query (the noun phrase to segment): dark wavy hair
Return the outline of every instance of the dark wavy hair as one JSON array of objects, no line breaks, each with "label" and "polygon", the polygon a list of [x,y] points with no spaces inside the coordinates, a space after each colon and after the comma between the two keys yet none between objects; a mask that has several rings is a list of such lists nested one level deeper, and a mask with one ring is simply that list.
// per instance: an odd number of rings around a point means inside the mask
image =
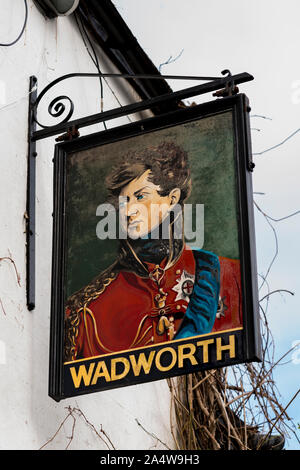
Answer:
[{"label": "dark wavy hair", "polygon": [[139,151],[130,152],[124,155],[121,162],[117,166],[113,167],[111,172],[107,177],[105,181],[109,194],[109,198],[114,204],[123,187],[135,179],[141,176],[145,171],[150,170],[149,180],[156,185],[159,185],[161,189],[158,193],[162,196],[168,195],[172,189],[179,188],[181,192],[179,203],[182,204],[190,194],[191,188],[191,180],[187,152],[180,147],[171,142],[164,142],[156,146],[151,146]]}]

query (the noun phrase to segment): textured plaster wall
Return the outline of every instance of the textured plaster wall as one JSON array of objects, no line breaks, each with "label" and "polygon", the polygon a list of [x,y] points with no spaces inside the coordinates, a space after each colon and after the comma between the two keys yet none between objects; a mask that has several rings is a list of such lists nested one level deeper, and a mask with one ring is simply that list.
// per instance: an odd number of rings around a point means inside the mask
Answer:
[{"label": "textured plaster wall", "polygon": [[[48,363],[49,339],[52,224],[52,165],[54,137],[37,143],[36,256],[36,310],[29,312],[26,306],[26,244],[25,227],[27,160],[27,116],[29,75],[37,75],[39,91],[58,76],[72,72],[96,72],[77,31],[74,21],[70,17],[46,20],[29,0],[29,16],[25,34],[16,45],[6,48],[0,47],[0,133],[1,141],[0,174],[0,257],[11,257],[20,277],[19,284],[13,263],[7,259],[0,262],[0,449],[39,449],[50,440],[45,449],[87,449],[103,449],[112,448],[112,444],[118,449],[139,449],[164,448],[163,444],[145,432],[153,433],[169,446],[173,446],[170,430],[170,398],[167,383],[163,381],[93,394],[63,401],[58,404],[48,397]],[[95,79],[72,79],[56,87],[54,92],[47,98],[39,116],[41,121],[47,124],[51,123],[44,112],[51,98],[67,93],[75,102],[75,117],[99,112],[100,92],[99,81]],[[23,21],[24,13],[24,2],[4,0],[1,5],[0,28],[0,42],[9,42],[17,36]],[[111,85],[122,104],[135,101],[137,97],[125,88],[121,89],[116,82],[110,81]],[[105,84],[104,89],[104,108],[109,109],[118,106],[115,98]],[[116,71],[100,52],[102,71]],[[101,124],[82,131],[81,135],[93,130],[101,130]],[[127,117],[112,124],[128,123]],[[70,416],[68,407],[77,409]],[[101,429],[110,437],[111,444]]]}]

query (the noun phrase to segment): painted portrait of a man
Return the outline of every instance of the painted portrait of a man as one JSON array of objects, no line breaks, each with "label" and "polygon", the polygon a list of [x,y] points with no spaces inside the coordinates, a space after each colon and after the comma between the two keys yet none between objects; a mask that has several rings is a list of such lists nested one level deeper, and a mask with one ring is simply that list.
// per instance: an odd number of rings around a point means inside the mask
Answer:
[{"label": "painted portrait of a man", "polygon": [[[70,297],[67,304],[66,359],[85,358],[181,338],[209,333],[213,327],[217,312],[220,289],[220,266],[218,257],[214,254],[200,249],[191,249],[185,244],[184,237],[174,233],[176,229],[176,211],[174,216],[173,207],[181,208],[189,194],[192,185],[187,153],[182,148],[172,143],[164,142],[155,147],[148,147],[142,152],[133,152],[124,156],[124,160],[107,175],[106,183],[111,199],[122,201],[118,208],[123,214],[126,236],[119,243],[119,254],[115,262],[88,285]],[[167,228],[168,236],[164,236]],[[180,209],[177,214],[182,215]]]}]

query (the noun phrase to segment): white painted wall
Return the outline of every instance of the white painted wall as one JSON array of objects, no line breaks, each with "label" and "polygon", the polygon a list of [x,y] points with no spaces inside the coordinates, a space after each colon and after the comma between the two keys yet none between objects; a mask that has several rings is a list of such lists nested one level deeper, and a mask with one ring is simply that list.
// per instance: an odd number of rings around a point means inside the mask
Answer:
[{"label": "white painted wall", "polygon": [[[26,306],[26,241],[24,215],[26,208],[27,144],[27,120],[29,75],[37,75],[39,91],[56,77],[72,72],[96,72],[73,22],[69,16],[48,21],[39,13],[32,1],[28,0],[29,16],[25,34],[16,45],[6,48],[0,47],[0,126],[1,146],[0,169],[0,212],[1,216],[0,257],[12,257],[21,279],[19,286],[13,264],[8,259],[0,262],[0,449],[39,449],[60,430],[44,449],[64,449],[70,442],[69,449],[108,449],[106,445],[85,420],[84,416],[100,432],[101,426],[117,449],[134,449],[165,448],[162,444],[139,426],[137,420],[149,433],[153,433],[170,447],[173,447],[170,429],[170,396],[166,381],[162,381],[93,394],[62,401],[58,404],[48,397],[48,364],[49,342],[52,223],[52,165],[54,137],[37,143],[37,216],[36,239],[37,258],[36,309],[30,313]],[[74,118],[94,113],[99,111],[99,79],[73,79],[54,89],[53,97],[65,92],[74,99],[75,107]],[[22,1],[1,0],[0,33],[0,42],[8,42],[14,39],[20,30],[24,15],[24,5]],[[112,86],[122,104],[135,101],[137,97],[127,89],[123,93],[117,83],[110,81]],[[106,110],[119,105],[106,85],[104,91],[104,106]],[[72,413],[76,419],[73,439],[70,443],[74,420],[70,414],[59,430],[60,425],[69,414],[67,407],[80,409],[84,414]],[[104,72],[115,71],[105,58],[101,56],[101,66]],[[82,131],[81,135],[90,132],[91,128]],[[129,121],[124,117],[117,124]],[[100,130],[102,125],[97,125],[93,130]]]}]

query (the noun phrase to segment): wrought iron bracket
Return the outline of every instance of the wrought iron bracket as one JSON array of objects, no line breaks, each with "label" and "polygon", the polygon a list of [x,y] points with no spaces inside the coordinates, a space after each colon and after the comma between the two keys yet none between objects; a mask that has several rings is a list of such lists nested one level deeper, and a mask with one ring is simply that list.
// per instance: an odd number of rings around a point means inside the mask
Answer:
[{"label": "wrought iron bracket", "polygon": [[[85,127],[142,111],[160,105],[175,102],[179,103],[183,99],[212,92],[219,90],[226,89],[218,96],[229,96],[236,92],[236,85],[253,80],[253,76],[247,73],[242,73],[232,76],[229,70],[222,71],[223,77],[178,76],[168,75],[151,75],[141,74],[137,75],[106,73],[107,74],[85,73],[71,73],[58,78],[45,87],[35,100],[33,106],[34,122],[42,128],[34,131],[31,138],[35,141],[69,131],[68,129]],[[59,118],[65,114],[65,116],[60,123],[52,126],[43,125],[37,118],[37,109],[42,99],[51,88],[63,81],[76,77],[93,77],[127,79],[131,80],[152,79],[166,79],[189,80],[203,81],[207,82],[175,92],[166,94],[103,112],[103,111],[92,115],[74,120],[70,120],[74,112],[74,103],[67,95],[61,95],[52,100],[48,107],[48,111],[51,116],[55,118]]]},{"label": "wrought iron bracket", "polygon": [[[160,75],[141,74],[137,75],[108,73],[104,74],[86,73],[71,73],[58,78],[45,87],[38,95],[37,90],[37,80],[35,76],[30,77],[29,100],[28,129],[28,166],[27,189],[26,229],[27,239],[27,305],[29,310],[33,310],[35,306],[35,211],[36,187],[36,141],[63,133],[55,140],[59,142],[79,137],[78,129],[132,114],[161,105],[176,102],[179,108],[183,99],[214,92],[214,96],[221,98],[238,93],[237,85],[255,79],[248,72],[232,75],[228,69],[221,72],[224,77]],[[65,114],[65,116],[59,124],[49,126],[41,124],[37,118],[37,111],[39,103],[48,91],[60,82],[75,77],[89,77],[114,78],[131,80],[154,79],[167,80],[165,79],[188,80],[205,81],[205,83],[138,102],[76,119],[70,120],[74,111],[74,103],[67,95],[61,95],[51,101],[48,107],[49,114],[55,118],[59,118]],[[68,102],[69,110],[63,102]],[[249,162],[249,171],[253,163]]]},{"label": "wrought iron bracket", "polygon": [[36,130],[35,111],[35,104],[37,97],[37,78],[33,76],[30,77],[29,92],[28,132],[27,181],[27,202],[25,215],[26,227],[26,252],[27,264],[26,268],[27,280],[27,304],[28,310],[33,310],[35,307],[35,280],[36,276],[35,257],[35,223],[36,213],[35,209],[36,195],[36,159],[37,155],[36,148],[36,143],[32,136]]}]

